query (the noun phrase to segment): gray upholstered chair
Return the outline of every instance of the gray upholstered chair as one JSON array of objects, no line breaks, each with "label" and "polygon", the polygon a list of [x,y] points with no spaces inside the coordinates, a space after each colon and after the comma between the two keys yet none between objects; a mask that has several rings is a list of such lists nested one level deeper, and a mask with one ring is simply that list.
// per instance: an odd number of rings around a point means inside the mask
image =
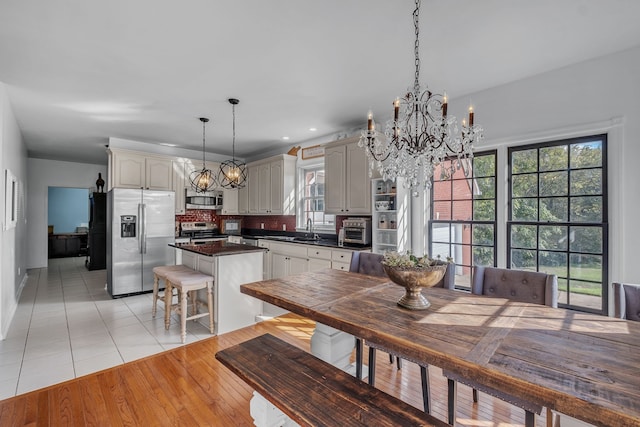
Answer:
[{"label": "gray upholstered chair", "polygon": [[[349,271],[381,277],[387,276],[381,263],[383,259],[383,255],[365,252],[353,252]],[[376,349],[380,349],[389,353],[390,359],[390,363],[393,363],[394,356],[397,357],[397,363],[398,369],[401,369],[401,359],[389,351],[370,342],[366,342],[369,346],[369,356],[368,381],[371,386],[375,385],[375,369]],[[423,391],[423,406],[426,413],[430,413],[430,397],[428,377],[428,365],[414,361],[420,366],[422,387]],[[450,289],[454,289],[455,281],[455,264],[450,264],[442,280],[436,287],[444,287]],[[362,356],[363,346],[362,339],[356,337],[356,374],[357,378],[362,379]]]},{"label": "gray upholstered chair", "polygon": [[[473,281],[471,289],[473,294],[510,299],[517,301],[550,306],[557,309],[558,292],[557,276],[539,272],[478,266],[474,269]],[[542,407],[534,403],[519,399],[499,391],[474,382],[446,370],[443,374],[448,378],[448,422],[453,426],[456,412],[456,380],[473,388],[473,398],[474,402],[478,401],[477,389],[526,410],[525,424],[532,427],[535,423],[535,413],[540,414]]]},{"label": "gray upholstered chair", "polygon": [[614,303],[614,315],[618,318],[636,321],[640,321],[640,285],[636,284],[630,284],[615,282],[613,283]]}]

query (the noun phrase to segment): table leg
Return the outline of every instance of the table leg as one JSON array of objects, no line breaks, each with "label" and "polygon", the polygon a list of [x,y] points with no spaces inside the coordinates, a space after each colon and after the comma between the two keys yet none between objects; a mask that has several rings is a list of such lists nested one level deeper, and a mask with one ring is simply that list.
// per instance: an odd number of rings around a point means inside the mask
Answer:
[{"label": "table leg", "polygon": [[258,427],[299,427],[299,425],[286,416],[282,411],[272,404],[261,395],[254,390],[250,403],[250,414],[254,421],[254,425]]},{"label": "table leg", "polygon": [[317,357],[355,376],[356,370],[355,364],[350,364],[350,359],[355,343],[355,338],[351,335],[336,329],[320,323],[316,323],[315,329],[311,339],[311,353]]}]

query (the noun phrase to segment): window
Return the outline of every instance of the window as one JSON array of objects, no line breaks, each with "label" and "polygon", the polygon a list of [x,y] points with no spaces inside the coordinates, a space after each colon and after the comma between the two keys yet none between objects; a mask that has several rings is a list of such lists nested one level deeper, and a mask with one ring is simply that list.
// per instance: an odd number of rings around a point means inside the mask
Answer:
[{"label": "window", "polygon": [[324,213],[324,204],[325,174],[323,165],[300,169],[299,191],[301,195],[300,198],[298,221],[298,227],[302,228],[306,227],[308,219],[311,218],[315,230],[322,230],[335,232],[335,215]]},{"label": "window", "polygon": [[[477,265],[496,266],[496,151],[476,153],[471,161],[471,171],[470,178],[465,177],[463,171],[459,170],[451,177],[440,180],[434,179],[432,186],[431,217],[429,224],[429,243],[431,256],[452,257],[456,265],[456,286],[463,289],[470,289],[472,266]],[[447,170],[451,169],[449,160],[436,168],[434,176],[442,176],[442,166]]]},{"label": "window", "polygon": [[507,225],[507,261],[510,268],[547,272],[558,275],[559,306],[606,314],[607,298],[607,236],[606,135],[599,135],[509,149],[509,221]]}]

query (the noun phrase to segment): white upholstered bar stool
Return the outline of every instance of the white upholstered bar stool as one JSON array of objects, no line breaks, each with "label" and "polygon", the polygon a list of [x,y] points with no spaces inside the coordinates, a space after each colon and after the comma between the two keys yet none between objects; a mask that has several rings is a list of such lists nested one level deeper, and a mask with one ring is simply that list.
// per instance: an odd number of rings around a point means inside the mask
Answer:
[{"label": "white upholstered bar stool", "polygon": [[[178,272],[182,271],[184,272],[193,271],[193,270],[183,265],[165,265],[163,266],[157,266],[153,268],[154,279],[153,290],[153,294],[152,317],[156,317],[157,307],[157,301],[160,300],[165,302],[165,297],[164,293],[159,292],[160,280],[165,280],[165,293],[166,291],[166,277],[169,272]],[[173,304],[171,297],[169,304]]]},{"label": "white upholstered bar stool", "polygon": [[[184,343],[186,339],[186,320],[194,320],[201,317],[209,316],[209,327],[211,334],[215,333],[214,325],[213,306],[213,290],[214,280],[213,276],[198,272],[192,269],[188,272],[180,271],[175,271],[167,273],[165,295],[171,295],[173,288],[177,288],[179,304],[172,305],[170,300],[165,300],[165,329],[168,329],[170,325],[170,311],[171,309],[180,315],[181,331],[181,342]],[[206,288],[207,298],[207,303],[197,300],[197,291]],[[191,296],[192,308],[191,316],[187,314],[187,303]],[[198,304],[207,306],[208,312],[198,313]]]}]

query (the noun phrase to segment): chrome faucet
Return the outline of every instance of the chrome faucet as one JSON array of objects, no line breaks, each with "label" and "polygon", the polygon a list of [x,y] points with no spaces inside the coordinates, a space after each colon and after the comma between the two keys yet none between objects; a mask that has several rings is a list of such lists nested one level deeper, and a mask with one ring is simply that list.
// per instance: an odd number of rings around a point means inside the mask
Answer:
[{"label": "chrome faucet", "polygon": [[306,227],[306,231],[310,234],[311,234],[314,239],[319,239],[319,237],[315,232],[314,234],[313,225],[313,221],[311,217],[308,217],[307,220]]}]

